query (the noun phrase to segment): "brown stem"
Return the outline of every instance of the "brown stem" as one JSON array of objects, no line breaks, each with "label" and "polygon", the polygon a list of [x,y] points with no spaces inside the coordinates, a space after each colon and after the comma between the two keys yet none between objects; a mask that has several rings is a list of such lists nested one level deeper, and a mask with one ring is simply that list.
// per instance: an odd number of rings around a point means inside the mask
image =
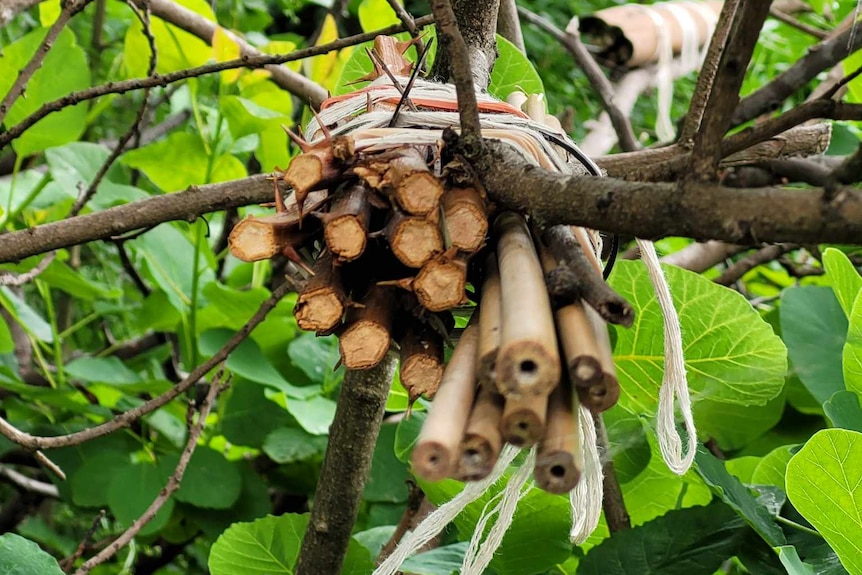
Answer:
[{"label": "brown stem", "polygon": [[420,303],[428,310],[437,312],[449,310],[465,301],[466,297],[465,291],[467,270],[467,258],[464,254],[456,255],[445,253],[425,263],[413,281],[412,288]]},{"label": "brown stem", "polygon": [[736,282],[749,271],[760,265],[777,259],[783,255],[800,247],[798,244],[776,244],[767,246],[748,256],[739,260],[731,266],[726,269],[714,282],[718,284],[727,286]]},{"label": "brown stem", "polygon": [[443,199],[443,208],[444,218],[449,244],[464,252],[476,252],[484,245],[488,229],[488,215],[487,204],[477,189],[471,188],[454,188],[447,191]]},{"label": "brown stem", "polygon": [[[631,521],[625,503],[617,475],[611,458],[607,457],[602,467],[603,475],[603,508],[608,527],[611,534],[626,530],[631,528]],[[606,428],[602,416],[598,414],[593,414],[597,435],[597,442],[600,453],[609,454],[609,443]]]},{"label": "brown stem", "polygon": [[297,301],[294,307],[294,316],[299,327],[304,330],[322,333],[328,333],[335,329],[341,322],[344,313],[347,297],[341,278],[341,270],[334,265],[332,255],[325,249],[318,257],[312,269],[314,273],[308,280],[298,294]]},{"label": "brown stem", "polygon": [[525,394],[547,395],[560,379],[560,362],[550,303],[539,260],[523,217],[513,212],[505,212],[498,217],[494,226],[498,239],[498,263],[500,271],[502,314],[501,342],[496,364],[497,386],[501,393],[507,397]]},{"label": "brown stem", "polygon": [[400,339],[400,381],[408,393],[410,403],[415,402],[422,394],[429,398],[435,395],[442,379],[444,367],[443,343],[441,336],[434,331],[428,326],[417,321],[411,321]]},{"label": "brown stem", "polygon": [[392,207],[390,218],[383,232],[395,257],[406,266],[413,268],[420,268],[433,257],[443,251],[443,239],[438,222],[433,217],[407,216],[396,207]]},{"label": "brown stem", "polygon": [[308,527],[304,536],[295,571],[296,575],[319,575],[340,572],[360,506],[394,370],[394,360],[386,358],[373,369],[362,371],[348,371],[343,382],[324,460],[321,470]]},{"label": "brown stem", "polygon": [[322,218],[324,222],[324,238],[327,246],[339,262],[346,262],[353,261],[361,256],[365,249],[367,241],[368,226],[371,218],[371,206],[368,199],[369,190],[363,184],[355,184],[337,192],[328,213]]},{"label": "brown stem", "polygon": [[455,472],[458,461],[459,448],[468,419],[476,388],[475,358],[478,340],[478,327],[474,318],[462,334],[460,339],[444,372],[442,380],[427,418],[423,425],[419,438],[411,456],[412,465],[418,476],[430,481],[438,481]]},{"label": "brown stem", "polygon": [[526,54],[526,50],[518,13],[518,8],[515,0],[500,0],[498,13],[496,23],[496,29],[497,33],[514,44],[519,51]]},{"label": "brown stem", "polygon": [[350,370],[370,369],[382,361],[390,347],[395,308],[393,300],[392,288],[379,285],[371,285],[360,306],[352,308],[347,315],[346,328],[339,338],[339,345],[343,364]]}]

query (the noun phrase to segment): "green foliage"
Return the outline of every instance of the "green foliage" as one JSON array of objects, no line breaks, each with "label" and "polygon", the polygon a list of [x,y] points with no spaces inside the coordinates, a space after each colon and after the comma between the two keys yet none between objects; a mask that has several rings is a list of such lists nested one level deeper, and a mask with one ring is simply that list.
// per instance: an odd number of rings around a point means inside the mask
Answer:
[{"label": "green foliage", "polygon": [[0,534],[0,573],[7,575],[56,575],[62,575],[63,573],[55,559],[40,549],[37,544],[13,533]]}]

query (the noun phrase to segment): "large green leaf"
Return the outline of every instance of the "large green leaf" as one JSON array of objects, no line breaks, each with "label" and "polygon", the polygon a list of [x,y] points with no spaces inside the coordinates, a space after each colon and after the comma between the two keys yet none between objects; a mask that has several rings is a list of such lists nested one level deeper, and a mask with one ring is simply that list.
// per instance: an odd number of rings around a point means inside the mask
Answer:
[{"label": "large green leaf", "polygon": [[[156,498],[164,487],[168,476],[161,472],[156,465],[141,463],[136,465],[121,468],[113,474],[107,495],[108,504],[112,512],[120,524],[126,527],[141,516]],[[145,535],[156,533],[169,522],[174,506],[174,498],[169,498],[149,523],[141,529],[140,534]]]},{"label": "large green leaf", "polygon": [[0,303],[13,318],[17,320],[22,327],[30,334],[37,339],[44,342],[49,343],[53,342],[53,332],[50,324],[32,307],[27,302],[5,286],[0,286]]},{"label": "large green leaf", "polygon": [[363,497],[366,501],[399,503],[405,501],[408,495],[407,482],[409,475],[406,465],[397,459],[394,448],[396,436],[397,424],[383,424],[374,451],[371,470],[365,488]]},{"label": "large green leaf", "polygon": [[[763,405],[780,394],[786,371],[786,349],[771,328],[739,293],[715,284],[702,276],[673,266],[664,266],[680,319],[688,379],[695,403],[702,398],[743,405]],[[616,330],[615,360],[621,387],[625,390],[618,401],[622,407],[634,413],[655,413],[663,371],[664,351],[663,325],[660,309],[644,267],[640,262],[618,262],[610,281],[616,290],[632,304],[635,310],[635,319],[632,328]]]},{"label": "large green leaf", "polygon": [[66,365],[66,373],[74,378],[87,382],[95,382],[113,385],[125,385],[141,383],[142,379],[138,374],[130,369],[118,358],[114,356],[104,357],[105,358],[89,357],[78,358]]},{"label": "large green leaf", "polygon": [[231,525],[239,521],[251,521],[266,516],[272,509],[269,493],[269,486],[254,469],[251,461],[239,463],[240,472],[242,479],[242,487],[239,498],[229,509],[213,509],[193,507],[185,507],[183,512],[194,520],[211,540],[215,540]]},{"label": "large green leaf", "polygon": [[387,0],[362,0],[358,8],[358,17],[363,31],[367,32],[377,30],[394,24],[398,24],[400,20],[392,8]]},{"label": "large green leaf", "polygon": [[[90,72],[84,50],[77,44],[75,36],[70,28],[66,26],[60,33],[38,69],[27,84],[25,94],[18,98],[7,114],[4,124],[7,128],[15,125],[34,112],[44,104],[67,95],[71,92],[90,87]],[[87,113],[86,104],[78,104],[49,115],[38,122],[13,142],[12,146],[20,157],[25,157],[54,146],[58,146],[77,139],[85,129]],[[41,28],[26,35],[4,48],[0,57],[0,94],[6,94],[18,75],[28,62],[47,32],[47,28]]]},{"label": "large green leaf", "polygon": [[762,406],[758,405],[744,406],[709,400],[698,401],[694,407],[694,415],[699,436],[714,439],[721,449],[731,451],[744,447],[774,427],[781,419],[785,404],[784,396],[779,396]]},{"label": "large green leaf", "polygon": [[[212,50],[205,41],[157,17],[153,17],[150,26],[151,32],[155,39],[158,54],[157,71],[163,73],[203,65],[212,55]],[[146,76],[151,54],[148,41],[143,32],[143,27],[136,18],[127,29],[124,50],[124,63],[128,75],[136,77]],[[210,4],[204,0],[177,0],[177,4],[181,5],[211,21],[215,20]]]},{"label": "large green leaf", "polygon": [[544,94],[544,86],[540,76],[530,61],[514,44],[497,34],[497,42],[498,56],[493,67],[488,91],[499,99],[504,100],[514,91],[521,91],[527,94]]},{"label": "large green leaf", "polygon": [[842,359],[844,381],[847,389],[862,394],[862,292],[860,292],[855,299],[849,318],[849,326],[845,345],[843,350]]},{"label": "large green leaf", "polygon": [[825,414],[831,422],[833,426],[862,433],[862,407],[860,407],[860,399],[857,393],[850,391],[838,391],[823,406]]},{"label": "large green leaf", "polygon": [[322,455],[327,447],[327,437],[319,435],[313,435],[302,429],[294,427],[284,427],[275,430],[268,434],[264,440],[262,450],[276,463],[282,464],[308,460],[313,457]]},{"label": "large green leaf", "polygon": [[[199,507],[215,509],[225,509],[231,507],[240,495],[242,480],[237,464],[226,460],[224,456],[214,450],[201,446],[194,453],[189,462],[179,488],[173,496],[179,501]],[[159,467],[164,475],[171,475],[179,462],[179,455],[170,454],[160,458]]]},{"label": "large green leaf", "polygon": [[832,289],[814,286],[788,288],[782,292],[780,311],[782,333],[795,373],[816,400],[821,404],[826,401],[836,392],[844,389],[844,380],[841,367],[841,356],[845,341],[848,324],[847,319]]},{"label": "large green leaf", "polygon": [[333,336],[327,337],[319,337],[309,333],[303,333],[293,340],[288,347],[288,355],[292,363],[304,373],[312,382],[320,383],[325,390],[333,389],[343,379],[344,369],[334,369],[340,358],[337,338]]},{"label": "large green leaf", "polygon": [[257,448],[261,447],[270,433],[277,429],[291,424],[291,418],[287,412],[264,396],[264,388],[257,384],[237,377],[231,386],[230,394],[227,399],[227,405],[220,418],[221,431],[232,444]]},{"label": "large green leaf", "polygon": [[837,298],[846,315],[850,317],[853,304],[862,289],[862,276],[858,273],[846,254],[834,248],[827,248],[823,253],[823,264],[826,276],[829,280]]},{"label": "large green leaf", "polygon": [[115,474],[121,469],[132,465],[129,455],[118,451],[106,451],[86,460],[71,477],[72,500],[77,505],[85,507],[98,507],[108,504],[108,490]]},{"label": "large green leaf", "polygon": [[773,450],[762,458],[758,463],[751,478],[751,483],[762,485],[773,485],[785,490],[785,479],[787,466],[794,453],[793,446],[783,446]]},{"label": "large green leaf", "polygon": [[[308,515],[285,514],[278,517],[269,516],[250,523],[236,523],[221,535],[211,548],[208,565],[212,575],[292,575],[308,520]],[[356,541],[351,538],[341,575],[368,575],[374,568],[369,552]]]},{"label": "large green leaf", "polygon": [[451,575],[458,572],[462,564],[468,545],[467,541],[436,548],[410,557],[403,563],[401,570],[412,575]]},{"label": "large green leaf", "polygon": [[577,575],[711,575],[716,572],[723,562],[732,557],[749,532],[744,523],[730,508],[720,502],[706,507],[697,507],[672,511],[639,527],[617,533],[591,549],[581,561],[578,567]]},{"label": "large green leaf", "polygon": [[795,508],[818,530],[837,553],[842,563],[850,573],[862,573],[862,433],[839,429],[828,429],[817,432],[789,462],[786,481],[788,495]]},{"label": "large green leaf", "polygon": [[56,560],[50,555],[44,551],[34,542],[13,533],[6,533],[0,536],[0,572],[4,575],[64,575]]}]

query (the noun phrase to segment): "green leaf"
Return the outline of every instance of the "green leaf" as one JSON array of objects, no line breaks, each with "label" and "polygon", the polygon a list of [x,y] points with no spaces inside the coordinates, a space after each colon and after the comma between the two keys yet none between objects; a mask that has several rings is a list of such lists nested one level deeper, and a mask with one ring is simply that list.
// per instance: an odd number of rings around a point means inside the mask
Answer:
[{"label": "green leaf", "polygon": [[814,569],[809,565],[803,562],[800,558],[795,547],[790,545],[775,547],[775,551],[778,555],[780,561],[787,571],[787,575],[816,575]]},{"label": "green leaf", "polygon": [[840,360],[846,337],[848,322],[832,289],[814,286],[792,287],[782,291],[780,309],[781,329],[795,373],[816,400],[821,404],[826,401],[836,392],[844,389],[844,380]]},{"label": "green leaf", "polygon": [[504,100],[513,92],[519,90],[529,95],[534,94],[544,94],[545,90],[541,78],[528,58],[513,44],[502,36],[496,35],[497,42],[498,56],[493,68],[488,91],[499,99]]},{"label": "green leaf", "polygon": [[[222,454],[202,446],[193,453],[179,488],[173,496],[179,501],[199,507],[218,509],[225,509],[231,507],[240,495],[242,479],[236,464],[227,460]],[[160,458],[159,467],[164,475],[172,475],[179,461],[179,455],[170,454]]]},{"label": "green leaf", "polygon": [[10,314],[15,319],[22,325],[27,332],[40,341],[47,343],[53,343],[53,332],[50,324],[35,310],[22,299],[8,288],[4,286],[0,286],[0,303]]},{"label": "green leaf", "polygon": [[183,509],[204,532],[207,537],[214,541],[231,525],[239,521],[251,521],[265,516],[270,513],[272,508],[269,495],[269,486],[261,478],[252,466],[252,461],[239,463],[240,472],[242,479],[242,487],[239,498],[229,509],[222,510],[191,507]]},{"label": "green leaf", "polygon": [[[694,402],[706,398],[727,403],[747,405],[764,405],[781,393],[786,371],[786,349],[771,328],[739,293],[715,284],[702,276],[673,266],[664,266],[665,271],[680,318],[688,379]],[[617,330],[615,360],[621,387],[627,391],[620,396],[619,404],[631,413],[652,414],[656,410],[663,371],[664,351],[663,325],[660,309],[643,265],[638,262],[618,262],[611,277],[611,283],[635,308],[635,319],[632,328]]]},{"label": "green leaf", "polygon": [[108,505],[108,490],[115,474],[123,468],[133,466],[128,454],[114,451],[104,452],[84,461],[71,477],[72,500],[77,505],[84,507],[96,507]]},{"label": "green leaf", "polygon": [[224,532],[212,546],[208,563],[211,575],[292,575],[308,520],[308,515],[285,514],[278,517],[269,516],[249,523],[236,523]]},{"label": "green leaf", "polygon": [[103,357],[105,358],[83,357],[72,361],[65,367],[66,373],[74,378],[87,382],[115,385],[125,385],[141,383],[142,379],[138,374],[130,369],[118,358],[114,356]]},{"label": "green leaf", "polygon": [[327,440],[326,436],[314,435],[295,427],[284,427],[275,430],[268,434],[264,440],[262,450],[276,463],[283,464],[304,461],[323,454],[326,448]]},{"label": "green leaf", "polygon": [[285,397],[283,393],[279,393],[277,398],[272,390],[266,390],[266,396],[279,403],[283,401],[287,410],[308,433],[315,435],[324,435],[328,433],[329,427],[334,419],[336,408],[336,401],[320,396],[314,396],[307,399],[296,399]]},{"label": "green leaf", "polygon": [[468,542],[462,542],[436,548],[410,557],[402,564],[401,571],[414,575],[451,575],[458,572],[461,567],[465,553],[468,547]]},{"label": "green leaf", "polygon": [[694,415],[699,436],[713,438],[722,450],[731,451],[744,447],[774,427],[781,419],[785,404],[785,397],[779,396],[764,405],[741,406],[718,401],[704,400],[698,401],[694,407]]},{"label": "green leaf", "polygon": [[422,426],[427,416],[427,412],[419,412],[413,411],[410,416],[399,421],[395,439],[394,450],[396,455],[400,461],[405,462],[409,461],[411,452],[417,441]]},{"label": "green leaf", "polygon": [[850,391],[838,391],[823,406],[825,414],[831,422],[832,426],[862,433],[862,409],[858,394]]},{"label": "green leaf", "polygon": [[584,575],[711,575],[717,571],[723,562],[735,555],[748,532],[742,520],[727,505],[715,503],[706,507],[697,507],[672,511],[639,527],[619,532],[591,549],[579,563],[577,574]]},{"label": "green leaf", "polygon": [[288,346],[288,355],[294,365],[307,375],[310,381],[321,384],[324,389],[333,389],[343,379],[344,369],[334,370],[333,368],[339,360],[338,340],[336,336],[318,337],[310,333],[303,333],[294,339]]},{"label": "green leaf", "polygon": [[112,287],[106,284],[98,282],[80,273],[75,272],[70,266],[56,258],[39,276],[39,280],[54,288],[59,289],[76,298],[91,301],[97,299],[118,299],[122,294],[122,289],[118,287]]},{"label": "green leaf", "polygon": [[64,575],[56,560],[50,555],[41,549],[37,544],[14,533],[6,533],[0,536],[0,572],[4,575]]},{"label": "green leaf", "polygon": [[862,433],[838,429],[828,429],[817,432],[791,460],[788,466],[786,479],[787,493],[794,506],[821,534],[837,553],[843,565],[852,573],[862,573]]},{"label": "green leaf", "polygon": [[[857,51],[845,58],[843,62],[843,66],[845,71],[845,75],[849,75],[854,72],[862,66],[862,52]],[[862,80],[858,77],[850,81],[847,85],[849,94],[847,99],[849,102],[862,103]]]},{"label": "green leaf", "polygon": [[855,300],[862,289],[862,278],[844,252],[830,247],[823,251],[823,263],[826,277],[830,282],[833,290],[845,314],[849,317]]},{"label": "green leaf", "polygon": [[[60,33],[38,69],[27,84],[26,94],[18,98],[7,114],[4,124],[7,128],[16,125],[46,103],[65,96],[71,92],[90,87],[90,73],[84,50],[76,43],[75,35],[67,26]],[[11,144],[19,157],[27,157],[51,147],[61,145],[79,138],[85,129],[87,112],[86,104],[82,103],[48,115],[30,128]],[[0,94],[6,94],[46,34],[48,28],[41,28],[28,34],[4,48],[0,58]]]},{"label": "green leaf", "polygon": [[[291,418],[286,411],[267,399],[264,394],[264,388],[252,382],[237,378],[231,386],[226,408],[220,419],[221,431],[230,442],[237,445],[259,448],[264,444],[265,440],[272,431],[291,424]],[[250,421],[254,421],[254,425],[249,425]]]},{"label": "green leaf", "polygon": [[[110,509],[119,523],[126,527],[141,516],[156,498],[164,487],[168,477],[160,471],[156,465],[141,463],[122,468],[113,474],[107,494],[107,498]],[[152,520],[141,529],[140,534],[145,535],[156,533],[169,522],[174,506],[174,498],[169,498],[159,511],[155,515]]]},{"label": "green leaf", "polygon": [[[279,373],[262,353],[257,344],[253,340],[245,339],[229,356],[225,366],[232,372],[244,378],[277,390],[292,398],[301,399],[311,397],[317,393],[317,389],[313,387],[305,388],[292,385]],[[201,334],[198,343],[203,354],[210,356],[217,352],[234,333],[228,330],[212,330]]]},{"label": "green leaf", "polygon": [[371,471],[365,487],[363,498],[368,501],[398,503],[406,501],[408,496],[407,481],[409,477],[407,466],[396,458],[394,448],[398,424],[383,424],[381,428],[373,455]]},{"label": "green leaf", "polygon": [[[212,50],[206,42],[189,33],[154,16],[150,25],[151,32],[155,39],[158,55],[157,72],[164,73],[202,65],[212,56]],[[123,56],[127,74],[131,77],[146,77],[151,55],[148,41],[144,35],[141,23],[135,18],[126,32]],[[181,5],[211,21],[215,20],[210,4],[202,0],[178,0],[177,4]]]},{"label": "green leaf", "polygon": [[862,394],[862,291],[857,296],[850,315],[846,341],[842,354],[843,376],[847,389]]},{"label": "green leaf", "polygon": [[723,501],[733,509],[769,544],[774,547],[786,543],[785,536],[766,507],[760,503],[738,479],[728,473],[723,462],[712,455],[703,446],[699,446],[695,460],[698,473]]},{"label": "green leaf", "polygon": [[773,450],[762,458],[757,465],[751,479],[751,483],[762,485],[774,485],[786,491],[785,484],[785,478],[787,465],[793,454],[793,446],[783,446]]},{"label": "green leaf", "polygon": [[387,0],[362,0],[358,8],[358,16],[362,30],[366,32],[377,30],[401,22]]}]

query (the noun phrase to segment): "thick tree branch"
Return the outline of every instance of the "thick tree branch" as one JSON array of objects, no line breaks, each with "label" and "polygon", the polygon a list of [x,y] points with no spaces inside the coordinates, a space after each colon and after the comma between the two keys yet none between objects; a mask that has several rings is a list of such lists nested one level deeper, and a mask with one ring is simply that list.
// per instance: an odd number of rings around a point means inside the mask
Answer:
[{"label": "thick tree branch", "polygon": [[[0,150],[44,117],[70,106],[110,94],[122,94],[130,91],[160,86],[164,86],[187,79],[238,68],[246,68],[253,69],[295,61],[327,53],[373,40],[376,36],[394,34],[405,30],[403,23],[385,28],[340,39],[327,44],[297,50],[288,54],[269,55],[265,54],[254,56],[245,55],[233,60],[214,63],[164,74],[157,74],[152,77],[113,82],[69,94],[63,97],[45,104],[19,123],[0,134]],[[433,22],[433,17],[426,16],[415,20],[416,27],[424,27]]]},{"label": "thick tree branch", "polygon": [[855,35],[852,26],[843,26],[822,42],[809,49],[807,54],[767,84],[740,101],[733,113],[731,125],[739,125],[778,108],[786,99],[821,73],[837,64],[846,57],[862,48],[862,33],[859,33],[858,26]]},{"label": "thick tree branch", "polygon": [[[470,85],[475,85],[475,89],[486,90],[490,80],[490,74],[497,56],[495,31],[500,0],[487,0],[479,2],[472,0],[431,0],[430,4],[437,23],[439,47],[432,72],[432,76],[442,81],[451,81],[458,87],[460,83],[466,82],[464,75],[465,70],[471,73]],[[459,102],[461,102],[461,92],[459,87]],[[462,117],[462,126],[466,127]]]},{"label": "thick tree branch", "polygon": [[584,73],[601,101],[603,107],[608,114],[621,147],[625,151],[630,152],[639,148],[628,117],[620,110],[615,101],[614,87],[602,71],[583,43],[578,33],[563,32],[550,22],[538,15],[524,8],[519,8],[518,11],[524,19],[548,33],[568,50]]},{"label": "thick tree branch", "polygon": [[352,530],[357,516],[374,451],[394,370],[394,359],[388,355],[377,367],[364,371],[348,371],[344,379],[313,504],[311,515],[295,571],[296,575],[318,575],[326,573],[339,573],[346,554]]},{"label": "thick tree branch", "polygon": [[698,102],[697,95],[699,90],[708,89],[708,94],[693,141],[694,145],[691,166],[691,175],[696,178],[711,179],[715,176],[722,153],[722,139],[730,126],[731,116],[739,101],[739,93],[745,74],[763,25],[769,13],[770,2],[759,0],[741,0],[740,5],[734,13],[730,31],[721,51],[714,80],[708,84],[699,81],[693,102]]}]

